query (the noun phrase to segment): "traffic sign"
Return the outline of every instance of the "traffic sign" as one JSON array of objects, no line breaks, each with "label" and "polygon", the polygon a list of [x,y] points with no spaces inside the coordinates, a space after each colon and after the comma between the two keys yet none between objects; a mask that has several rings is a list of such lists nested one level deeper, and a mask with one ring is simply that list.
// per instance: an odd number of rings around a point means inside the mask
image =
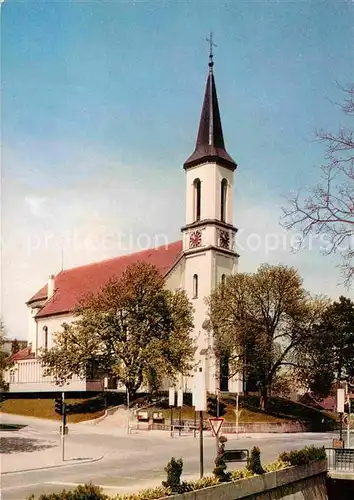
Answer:
[{"label": "traffic sign", "polygon": [[216,437],[219,435],[222,426],[224,422],[224,418],[220,417],[218,418],[209,418],[209,423],[211,427],[212,432],[215,438]]}]

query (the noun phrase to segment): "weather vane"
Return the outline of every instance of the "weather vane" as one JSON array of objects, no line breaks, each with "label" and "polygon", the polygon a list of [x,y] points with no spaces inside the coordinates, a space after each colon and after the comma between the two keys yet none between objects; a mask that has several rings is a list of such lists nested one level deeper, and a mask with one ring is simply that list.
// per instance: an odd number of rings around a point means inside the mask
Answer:
[{"label": "weather vane", "polygon": [[212,67],[213,65],[213,47],[217,47],[217,46],[213,41],[213,34],[211,31],[209,37],[206,38],[206,40],[209,44],[209,66]]}]

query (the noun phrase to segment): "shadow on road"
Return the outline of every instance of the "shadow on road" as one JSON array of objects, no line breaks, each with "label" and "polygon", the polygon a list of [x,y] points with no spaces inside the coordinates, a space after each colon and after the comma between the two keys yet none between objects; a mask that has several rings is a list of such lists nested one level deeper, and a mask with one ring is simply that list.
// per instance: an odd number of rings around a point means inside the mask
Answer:
[{"label": "shadow on road", "polygon": [[0,452],[6,454],[25,452],[33,452],[42,450],[54,447],[56,444],[44,443],[35,439],[16,437],[1,437],[0,442]]}]

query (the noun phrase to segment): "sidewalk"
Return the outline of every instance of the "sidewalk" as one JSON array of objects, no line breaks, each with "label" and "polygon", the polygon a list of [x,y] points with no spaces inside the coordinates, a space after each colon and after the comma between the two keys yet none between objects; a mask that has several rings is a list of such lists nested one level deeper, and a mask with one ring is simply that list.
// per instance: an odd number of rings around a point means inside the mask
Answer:
[{"label": "sidewalk", "polygon": [[15,432],[9,431],[0,432],[1,445],[3,451],[1,455],[1,474],[17,473],[31,470],[35,470],[81,464],[96,461],[101,459],[103,455],[98,455],[97,448],[87,445],[81,445],[79,451],[76,443],[72,443],[66,439],[65,446],[64,462],[62,459],[62,451],[59,433],[51,438],[41,438],[37,435],[24,430]]}]

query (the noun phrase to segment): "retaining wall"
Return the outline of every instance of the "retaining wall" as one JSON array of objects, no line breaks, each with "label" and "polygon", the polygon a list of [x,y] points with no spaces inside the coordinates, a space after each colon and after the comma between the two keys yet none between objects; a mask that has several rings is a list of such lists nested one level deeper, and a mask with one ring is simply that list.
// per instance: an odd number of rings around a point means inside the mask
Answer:
[{"label": "retaining wall", "polygon": [[[247,479],[244,479],[174,496],[172,500],[285,500],[328,500],[326,486],[327,460],[322,460],[308,465],[298,466],[265,474]],[[171,500],[170,496],[164,500]]]},{"label": "retaining wall", "polygon": [[[309,426],[304,423],[297,421],[291,421],[289,422],[261,423],[253,423],[239,424],[238,429],[238,433],[293,433],[310,431]],[[170,423],[158,424],[160,423],[137,422],[137,428],[143,430],[149,429],[150,430],[170,430],[171,428]],[[236,433],[236,425],[232,423],[224,422],[222,429],[222,434]],[[195,426],[194,421],[185,422],[185,426],[187,423],[192,429]],[[209,427],[209,423],[205,422],[205,430],[212,431]],[[179,423],[178,421],[174,421],[174,425],[178,427]],[[186,426],[183,431],[187,431]],[[197,424],[198,427],[199,422]]]}]

